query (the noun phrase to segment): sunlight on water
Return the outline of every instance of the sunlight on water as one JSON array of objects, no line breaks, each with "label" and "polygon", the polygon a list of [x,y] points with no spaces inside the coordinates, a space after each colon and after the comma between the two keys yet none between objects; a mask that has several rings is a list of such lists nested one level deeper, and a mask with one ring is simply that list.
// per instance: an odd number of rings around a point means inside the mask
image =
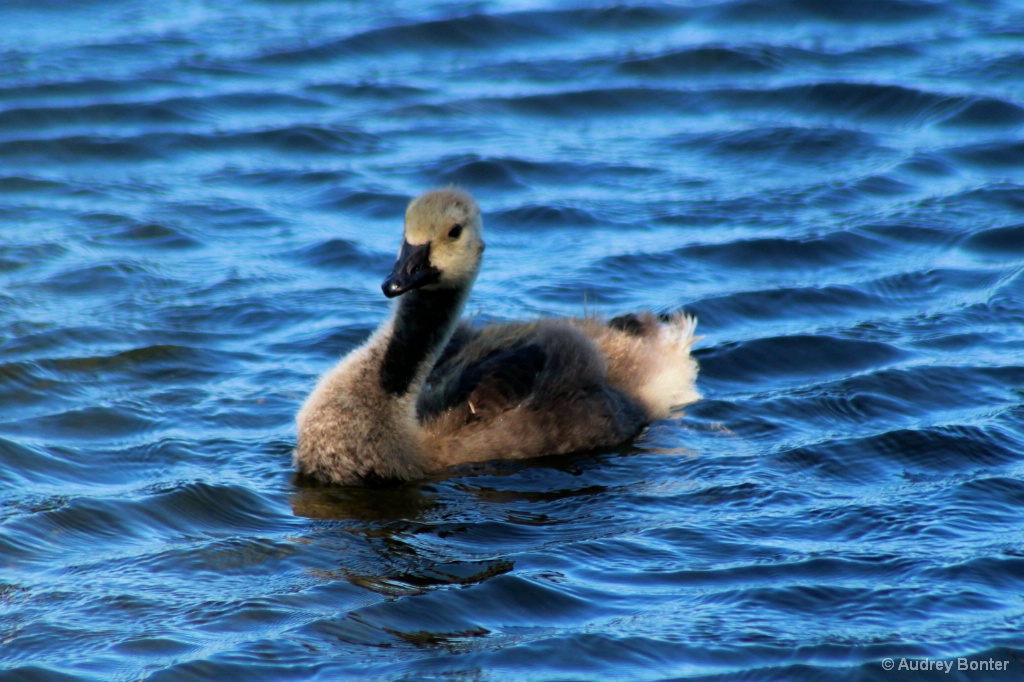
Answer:
[{"label": "sunlight on water", "polygon": [[[359,3],[193,0],[164,7],[128,0],[63,3],[14,1],[0,7],[0,428],[0,679],[9,680],[264,679],[934,679],[921,662],[953,662],[950,679],[1018,679],[1024,669],[1024,525],[1024,56],[1024,11],[1014,2],[771,0],[599,5],[546,2]],[[293,477],[294,415],[318,375],[372,331],[389,310],[378,286],[394,260],[408,197],[453,182],[473,191],[484,209],[488,254],[467,310],[481,321],[682,308],[699,317],[700,402],[650,427],[634,445],[609,452],[475,465],[384,490],[308,487]],[[979,668],[987,660],[1009,661],[1005,670]]]}]

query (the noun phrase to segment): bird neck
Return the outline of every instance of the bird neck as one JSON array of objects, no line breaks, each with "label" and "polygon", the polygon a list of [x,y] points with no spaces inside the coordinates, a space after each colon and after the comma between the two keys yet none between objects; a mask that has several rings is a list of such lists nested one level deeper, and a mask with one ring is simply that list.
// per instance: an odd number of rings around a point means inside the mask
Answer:
[{"label": "bird neck", "polygon": [[431,290],[419,289],[408,292],[402,296],[394,314],[392,331],[387,343],[380,374],[382,387],[387,394],[399,398],[422,385],[439,354],[450,339],[468,296],[468,287],[451,289],[445,288]]}]

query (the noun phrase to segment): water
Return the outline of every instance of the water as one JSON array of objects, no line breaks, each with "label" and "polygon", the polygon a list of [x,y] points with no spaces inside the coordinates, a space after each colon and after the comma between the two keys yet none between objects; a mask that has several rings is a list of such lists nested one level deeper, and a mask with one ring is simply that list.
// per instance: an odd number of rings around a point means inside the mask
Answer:
[{"label": "water", "polygon": [[[1020,679],[1024,671],[1024,7],[1012,1],[693,0],[672,4],[521,2],[346,3],[313,0],[7,1],[0,10],[0,570],[0,680],[666,679],[767,680]],[[468,308],[484,320],[684,308],[700,317],[701,401],[617,451],[473,466],[390,490],[303,488],[290,472],[294,414],[318,374],[367,335],[389,310],[378,288],[398,249],[401,214],[410,195],[455,181],[476,194],[485,211],[488,257]],[[951,674],[882,669],[884,658],[954,662]],[[956,670],[957,658],[1008,661],[1009,671]]]}]

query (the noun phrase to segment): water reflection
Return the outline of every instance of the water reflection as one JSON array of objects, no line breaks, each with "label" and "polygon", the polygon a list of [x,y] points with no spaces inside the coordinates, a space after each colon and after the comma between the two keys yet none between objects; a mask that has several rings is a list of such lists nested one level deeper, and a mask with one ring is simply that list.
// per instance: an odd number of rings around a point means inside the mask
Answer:
[{"label": "water reflection", "polygon": [[292,510],[295,515],[315,520],[343,521],[356,520],[371,522],[392,522],[417,519],[429,512],[436,504],[436,495],[431,492],[429,481],[418,481],[360,487],[342,487],[326,485],[306,476],[294,474],[293,479]]},{"label": "water reflection", "polygon": [[[560,499],[605,492],[607,488],[601,485],[577,486],[561,488],[552,486],[551,480],[578,479],[600,465],[601,460],[609,457],[647,451],[633,446],[617,449],[541,457],[526,460],[473,463],[454,467],[419,481],[377,483],[363,487],[342,487],[326,485],[308,477],[297,474],[293,476],[292,508],[295,515],[316,520],[358,520],[373,522],[416,521],[437,510],[442,488],[447,499],[452,491],[470,494],[482,501],[505,503]],[[562,474],[557,477],[543,475],[548,470]]]},{"label": "water reflection", "polygon": [[327,486],[295,476],[290,501],[293,513],[314,522],[302,541],[334,553],[336,566],[315,569],[311,573],[326,584],[340,583],[357,588],[364,596],[329,629],[348,645],[372,642],[379,646],[404,646],[452,653],[492,647],[509,635],[486,625],[476,604],[482,598],[498,606],[506,626],[547,629],[552,618],[578,620],[603,607],[597,602],[563,593],[567,574],[573,567],[553,558],[554,565],[539,572],[529,556],[571,538],[601,538],[616,524],[630,526],[634,521],[632,515],[615,510],[610,498],[664,486],[637,476],[645,467],[631,468],[646,454],[664,455],[637,447],[630,453],[588,453],[547,457],[518,462],[502,461],[461,466],[423,481],[361,488]]}]

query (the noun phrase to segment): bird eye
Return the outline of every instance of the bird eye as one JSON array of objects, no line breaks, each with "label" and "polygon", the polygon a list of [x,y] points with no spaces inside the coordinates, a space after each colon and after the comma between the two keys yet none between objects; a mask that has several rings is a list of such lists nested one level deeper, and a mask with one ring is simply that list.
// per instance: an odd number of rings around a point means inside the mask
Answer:
[{"label": "bird eye", "polygon": [[451,239],[456,240],[460,237],[463,229],[461,224],[456,224],[449,231],[448,235]]}]

